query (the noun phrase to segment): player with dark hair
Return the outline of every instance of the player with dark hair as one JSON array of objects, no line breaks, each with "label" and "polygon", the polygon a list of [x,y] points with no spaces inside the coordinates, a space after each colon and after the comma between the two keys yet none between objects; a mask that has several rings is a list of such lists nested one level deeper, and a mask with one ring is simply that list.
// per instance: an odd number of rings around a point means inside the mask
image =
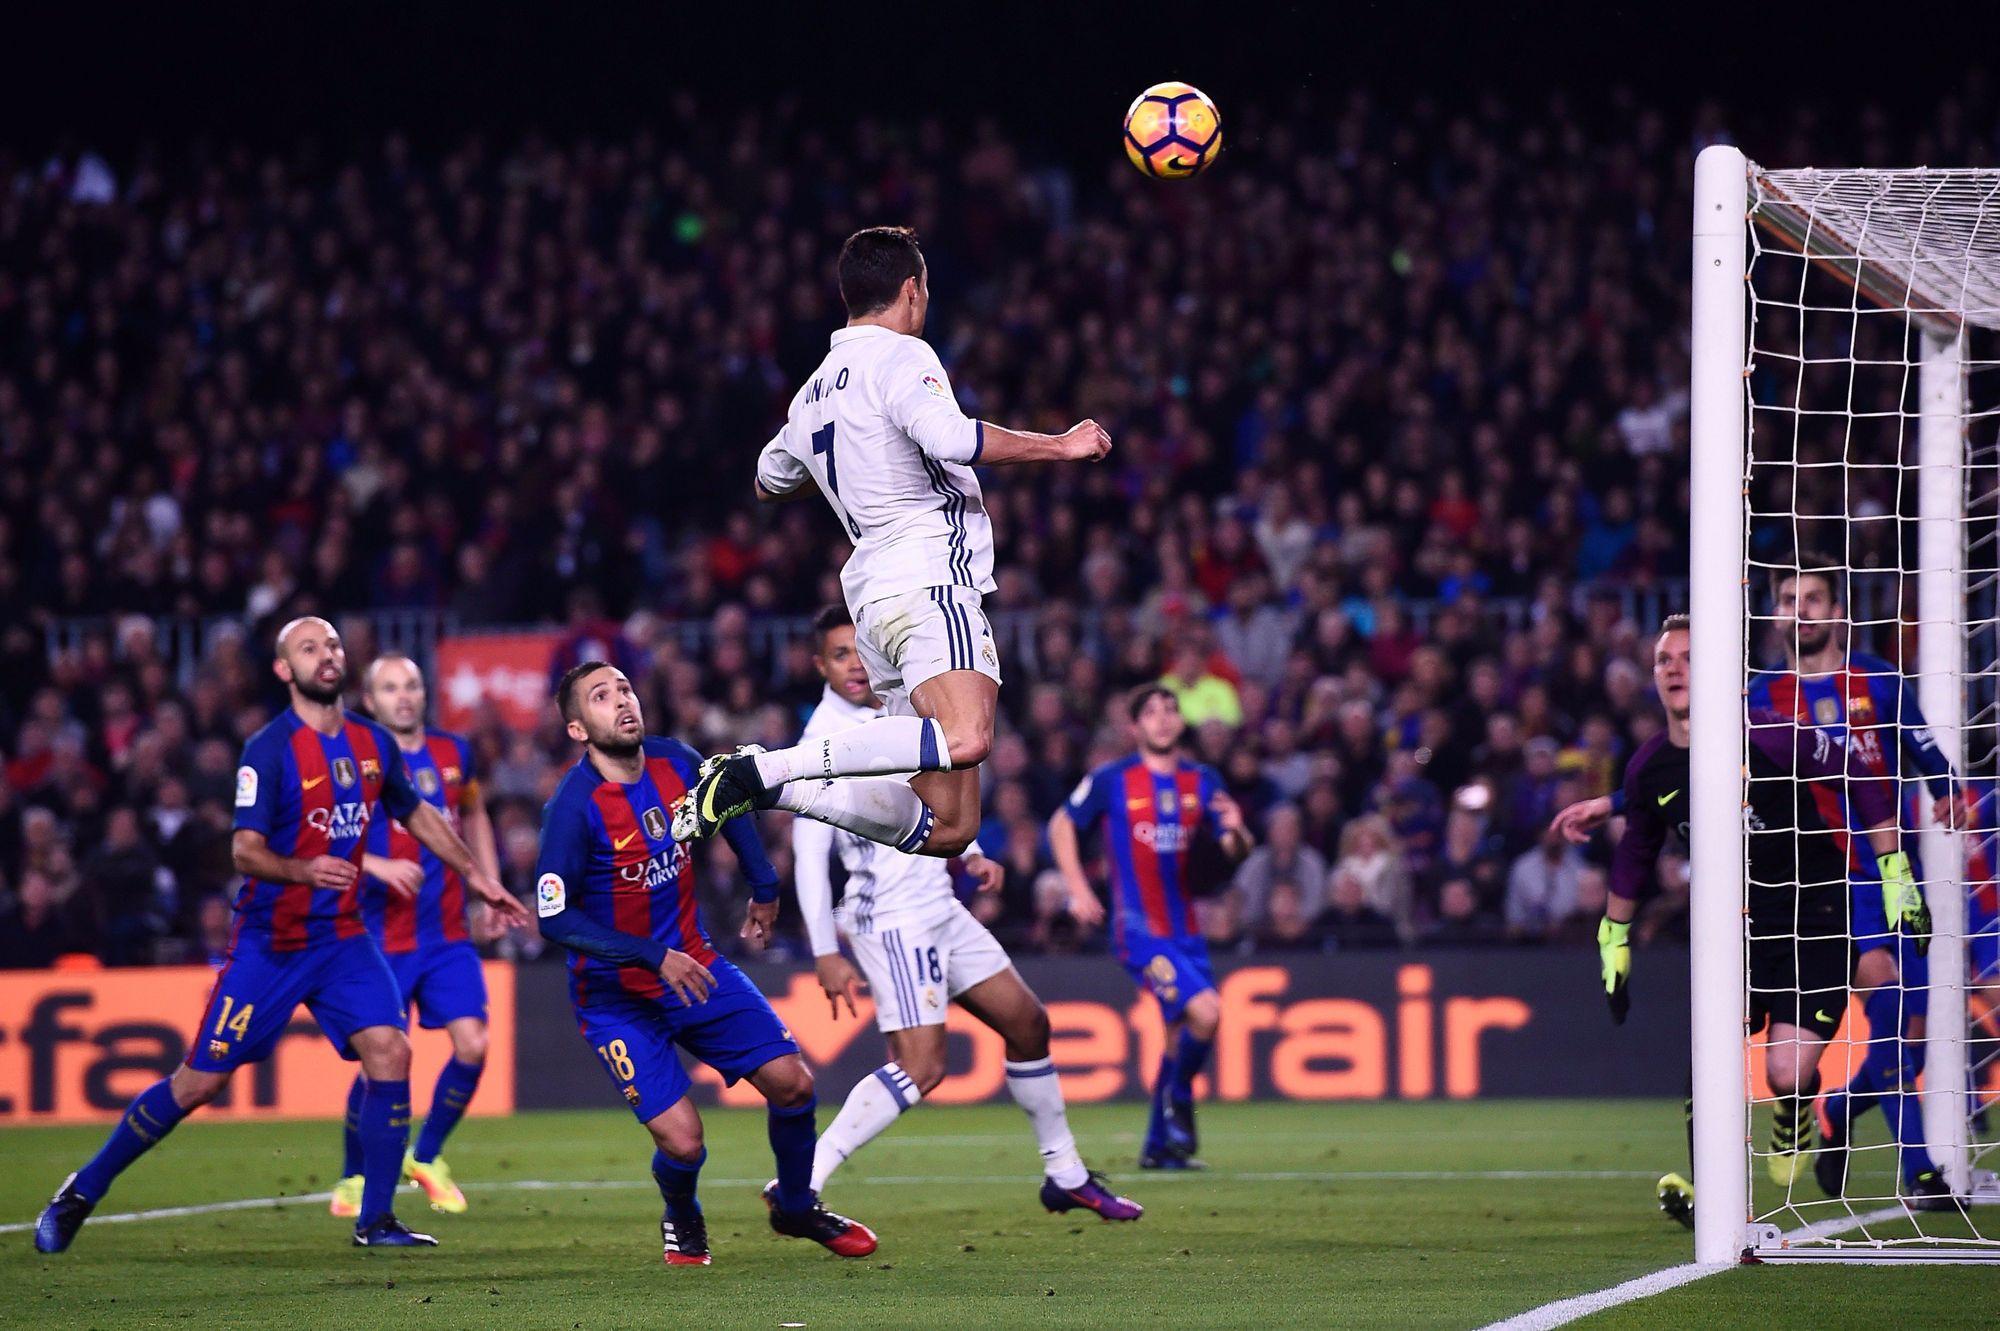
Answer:
[{"label": "player with dark hair", "polygon": [[[1893,783],[1900,808],[1911,806],[1928,786],[1937,820],[1945,826],[1966,826],[1955,803],[1952,773],[1919,709],[1914,689],[1888,660],[1848,649],[1838,566],[1828,555],[1801,552],[1792,567],[1772,569],[1770,582],[1787,668],[1762,672],[1750,679],[1748,702],[1816,727],[1850,746],[1871,771]],[[1821,1187],[1835,1197],[1844,1192],[1853,1117],[1879,1104],[1899,1145],[1902,1178],[1913,1191],[1929,1191],[1937,1177],[1926,1143],[1916,1084],[1921,1071],[1928,988],[1929,913],[1920,893],[1891,912],[1874,880],[1873,852],[1863,838],[1846,838],[1854,814],[1835,790],[1820,786],[1815,797],[1849,855],[1852,890],[1850,929],[1855,951],[1854,985],[1861,993],[1870,1031],[1861,1065],[1846,1086],[1825,1096],[1824,1142],[1813,1163]],[[1914,863],[1918,820],[1912,807],[1902,848]]]},{"label": "player with dark hair", "polygon": [[[424,1126],[404,1160],[404,1177],[422,1187],[435,1211],[461,1214],[468,1206],[440,1153],[446,1137],[462,1118],[480,1081],[488,1050],[487,992],[476,942],[492,936],[493,917],[467,894],[458,872],[416,841],[402,821],[386,816],[371,819],[363,862],[361,917],[396,974],[406,1014],[414,1003],[424,1029],[446,1029],[454,1052],[439,1073]],[[420,796],[457,828],[484,872],[498,880],[495,837],[480,791],[469,739],[425,726],[426,692],[421,670],[408,656],[384,656],[371,663],[363,677],[363,694],[373,719],[392,734]],[[344,1138],[345,1164],[329,1206],[335,1216],[357,1216],[363,1184],[359,1117],[366,1081],[358,1076],[350,1090]]]},{"label": "player with dark hair", "polygon": [[[1062,435],[1032,434],[969,418],[961,411],[937,354],[922,338],[929,302],[928,273],[913,231],[881,226],[856,233],[843,245],[838,272],[849,323],[833,334],[828,355],[791,402],[787,423],[761,453],[754,490],[761,501],[784,500],[816,484],[855,546],[840,575],[864,666],[885,707],[882,716],[787,749],[712,759],[674,820],[676,839],[710,836],[726,819],[752,808],[781,807],[903,851],[947,858],[960,854],[975,836],[981,816],[977,767],[991,749],[1000,676],[998,648],[982,608],[983,595],[994,589],[992,534],[974,465],[1100,459],[1111,443],[1097,423],[1085,420]],[[837,780],[913,774],[897,780]]]},{"label": "player with dark hair", "polygon": [[[1916,891],[1898,843],[1893,792],[1848,746],[1789,717],[1756,708],[1747,713],[1746,803],[1749,1032],[1770,1028],[1765,1048],[1767,1082],[1777,1097],[1767,1167],[1774,1181],[1789,1188],[1810,1149],[1819,1059],[1843,1018],[1848,995],[1847,872],[1845,849],[1818,806],[1814,787],[1822,782],[1844,790],[1877,852],[1885,890],[1901,897]],[[1622,1024],[1630,1007],[1630,927],[1671,830],[1685,840],[1689,808],[1690,662],[1688,617],[1680,614],[1665,620],[1655,646],[1654,679],[1668,722],[1628,763],[1622,794],[1626,827],[1614,854],[1606,912],[1599,931],[1602,977],[1614,1022]],[[1610,796],[1569,805],[1552,824],[1576,842],[1614,813]],[[1667,1174],[1657,1186],[1663,1212],[1691,1225],[1693,1189],[1680,1174]]]},{"label": "player with dark hair", "polygon": [[116,1177],[195,1109],[218,1096],[237,1067],[267,1058],[284,1035],[297,1005],[304,1003],[343,1058],[359,1062],[365,1083],[357,1113],[364,1180],[352,1239],[357,1246],[429,1246],[436,1240],[407,1229],[392,1213],[394,1192],[402,1174],[410,1113],[407,1017],[395,976],[360,918],[359,866],[377,806],[402,821],[413,838],[461,876],[467,888],[509,922],[529,923],[527,913],[473,855],[441,812],[423,799],[394,740],[381,726],[342,709],[348,663],[338,632],[324,620],[308,616],[288,623],[277,636],[274,672],[288,687],[292,705],[247,741],[237,776],[232,862],[243,878],[228,962],[217,977],[192,1048],[181,1067],[136,1096],[98,1155],[65,1182],[36,1224],[35,1247],[44,1253],[62,1252]]},{"label": "player with dark hair", "polygon": [[1205,941],[1197,925],[1185,876],[1188,854],[1198,827],[1213,831],[1230,860],[1244,859],[1253,843],[1239,807],[1224,791],[1217,771],[1184,758],[1178,749],[1186,728],[1175,695],[1161,684],[1140,687],[1128,702],[1138,752],[1089,772],[1048,822],[1048,843],[1069,890],[1071,915],[1088,927],[1104,922],[1105,912],[1084,870],[1078,835],[1102,819],[1115,914],[1113,924],[1117,954],[1134,981],[1156,996],[1165,1024],[1162,1056],[1153,1087],[1147,1136],[1139,1158],[1142,1168],[1177,1169],[1199,1167],[1193,1108],[1194,1080],[1207,1060],[1219,1022],[1220,1006]]},{"label": "player with dark hair", "polygon": [[[730,1084],[746,1078],[768,1101],[768,1134],[779,1176],[763,1191],[772,1228],[782,1235],[810,1238],[842,1256],[864,1256],[878,1245],[868,1228],[824,1209],[810,1185],[816,1138],[814,1077],[770,1004],[741,971],[716,953],[698,913],[692,852],[671,837],[668,811],[695,778],[699,756],[678,740],[646,735],[639,701],[623,671],[603,662],[582,662],[560,680],[556,697],[570,737],[585,749],[545,807],[535,901],[543,935],[570,950],[570,994],[580,1029],[654,1143],[653,1172],[663,1198],[663,1259],[671,1265],[709,1265],[710,1250],[696,1183],[706,1155],[702,1125],[678,1051],[683,1050],[714,1068]],[[742,935],[763,942],[778,914],[778,880],[751,821],[736,818],[722,829],[753,891]]]}]

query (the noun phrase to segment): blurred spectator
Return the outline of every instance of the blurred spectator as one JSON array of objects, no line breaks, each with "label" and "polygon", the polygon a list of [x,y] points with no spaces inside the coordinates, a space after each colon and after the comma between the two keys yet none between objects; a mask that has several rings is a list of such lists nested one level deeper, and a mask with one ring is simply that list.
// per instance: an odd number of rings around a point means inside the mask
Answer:
[{"label": "blurred spectator", "polygon": [[1342,834],[1339,859],[1331,873],[1335,884],[1347,879],[1357,886],[1364,904],[1393,921],[1398,937],[1408,943],[1414,936],[1411,883],[1393,830],[1385,816],[1371,813],[1351,820]]},{"label": "blurred spectator", "polygon": [[1431,947],[1485,947],[1505,941],[1504,928],[1500,920],[1480,907],[1477,895],[1469,881],[1455,877],[1445,883],[1440,893],[1438,922],[1425,935],[1424,942]]},{"label": "blurred spectator", "polygon": [[1509,936],[1517,941],[1543,941],[1555,934],[1565,920],[1579,909],[1580,884],[1587,867],[1581,853],[1553,828],[1545,829],[1536,847],[1515,858],[1509,869],[1505,899],[1504,919]]},{"label": "blurred spectator", "polygon": [[1241,902],[1243,915],[1253,929],[1263,929],[1270,921],[1270,894],[1278,884],[1292,887],[1295,907],[1308,922],[1326,906],[1328,867],[1317,850],[1303,842],[1303,821],[1296,805],[1278,804],[1268,812],[1262,841],[1237,867],[1231,883]]},{"label": "blurred spectator", "polygon": [[58,902],[52,885],[44,874],[31,870],[24,875],[10,905],[0,906],[0,969],[46,968],[62,955],[92,950],[93,940],[89,930],[73,928],[69,914]]},{"label": "blurred spectator", "polygon": [[1367,904],[1360,879],[1351,874],[1334,878],[1330,893],[1331,903],[1316,922],[1322,936],[1337,950],[1369,950],[1395,947],[1401,942],[1393,920]]},{"label": "blurred spectator", "polygon": [[1264,917],[1255,933],[1255,945],[1259,951],[1289,951],[1318,950],[1320,941],[1315,920],[1304,908],[1297,885],[1286,879],[1273,884],[1266,900]]},{"label": "blurred spectator", "polygon": [[1175,694],[1183,716],[1191,727],[1199,727],[1212,720],[1233,729],[1242,723],[1243,714],[1239,695],[1234,683],[1210,670],[1208,658],[1198,639],[1188,636],[1182,638],[1176,648],[1171,666],[1159,681]]}]

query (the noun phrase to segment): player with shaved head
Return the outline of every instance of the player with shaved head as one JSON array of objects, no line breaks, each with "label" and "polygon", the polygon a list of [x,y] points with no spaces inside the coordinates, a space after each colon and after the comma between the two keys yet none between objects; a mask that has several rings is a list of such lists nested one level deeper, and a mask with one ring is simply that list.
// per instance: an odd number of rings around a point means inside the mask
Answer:
[{"label": "player with shaved head", "polygon": [[246,742],[236,784],[233,863],[241,878],[232,944],[183,1065],[136,1096],[98,1155],[64,1182],[36,1225],[35,1247],[46,1254],[65,1250],[115,1178],[194,1109],[216,1098],[239,1066],[269,1057],[303,1002],[342,1057],[359,1063],[365,1086],[357,1110],[364,1182],[352,1242],[367,1247],[431,1246],[437,1241],[405,1227],[392,1212],[408,1136],[410,1048],[397,978],[361,919],[361,868],[371,825],[384,809],[504,921],[526,926],[529,916],[460,838],[445,815],[422,797],[398,744],[386,729],[342,709],[348,662],[338,632],[324,619],[309,616],[288,623],[276,637],[275,675],[289,687],[290,707]]},{"label": "player with shaved head", "polygon": [[[487,993],[476,943],[499,936],[496,917],[468,895],[459,873],[414,838],[400,819],[371,818],[363,864],[361,916],[396,975],[406,1013],[414,1003],[423,1028],[447,1030],[454,1052],[439,1073],[426,1120],[404,1162],[404,1177],[423,1188],[434,1210],[462,1214],[467,1204],[441,1154],[443,1143],[467,1109],[482,1074],[488,1048]],[[499,877],[495,837],[480,791],[471,744],[466,738],[426,726],[426,685],[417,664],[405,656],[383,656],[372,662],[363,675],[363,698],[373,718],[393,735],[420,796],[455,825],[485,873]],[[345,1165],[329,1206],[335,1216],[358,1216],[364,1183],[359,1117],[367,1079],[357,1076],[350,1092],[345,1131]]]}]

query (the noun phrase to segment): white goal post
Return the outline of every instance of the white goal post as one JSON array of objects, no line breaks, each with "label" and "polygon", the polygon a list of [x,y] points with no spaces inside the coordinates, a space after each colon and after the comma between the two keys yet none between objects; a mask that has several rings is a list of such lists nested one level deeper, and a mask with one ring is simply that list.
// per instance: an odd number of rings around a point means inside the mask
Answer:
[{"label": "white goal post", "polygon": [[[1974,371],[2000,367],[1975,355],[2000,327],[2000,170],[1764,170],[1732,146],[1707,147],[1695,163],[1690,384],[1692,689],[1690,868],[1693,1132],[1696,1260],[2000,1260],[2000,1212],[1976,1207],[1924,1213],[1903,1207],[1885,1118],[1873,1117],[1844,1196],[1825,1196],[1808,1168],[1799,1183],[1777,1185],[1757,1152],[1767,1124],[1755,1115],[1756,1046],[1747,1042],[1745,687],[1771,660],[1768,578],[1819,536],[1840,561],[1854,651],[1864,637],[1915,681],[1917,702],[1954,774],[1967,775],[1969,724],[1991,725],[1985,692],[1968,704],[1968,686],[1995,677],[1990,596],[1968,614],[1968,548],[1979,551],[1971,577],[1991,583],[1994,539],[1972,520],[1990,507],[1989,416],[1970,393]],[[1979,1106],[1968,1054],[1967,836],[1936,824],[1924,797],[1903,801],[1933,925],[1921,1086],[1925,1145],[1954,1193],[1975,1203],[1993,1179],[1976,1165],[1968,1118]],[[1839,1088],[1852,1050],[1845,1029],[1826,1050],[1827,1089]]]}]

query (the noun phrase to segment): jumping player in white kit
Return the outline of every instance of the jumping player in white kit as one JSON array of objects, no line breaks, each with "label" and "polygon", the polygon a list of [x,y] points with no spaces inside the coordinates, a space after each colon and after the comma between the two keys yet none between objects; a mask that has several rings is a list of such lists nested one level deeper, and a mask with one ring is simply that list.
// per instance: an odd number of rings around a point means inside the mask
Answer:
[{"label": "jumping player in white kit", "polygon": [[[674,809],[673,836],[682,841],[713,835],[728,819],[754,808],[781,807],[906,852],[946,858],[961,854],[975,836],[980,815],[976,768],[991,748],[1000,675],[997,649],[980,600],[993,587],[991,530],[973,465],[1102,459],[1110,439],[1094,421],[1084,421],[1062,435],[1027,434],[969,418],[958,407],[942,365],[922,334],[928,306],[927,269],[912,230],[878,226],[852,234],[841,250],[838,281],[850,316],[820,367],[793,399],[787,424],[760,454],[755,489],[766,503],[795,496],[815,482],[855,546],[842,572],[843,593],[857,631],[857,648],[886,714],[856,727],[771,753],[748,749],[704,763],[701,779]],[[840,777],[878,778],[917,772],[911,780],[831,780]]]},{"label": "jumping player in white kit", "polygon": [[[944,860],[907,854],[815,821],[800,818],[792,824],[797,896],[823,988],[837,1020],[843,1000],[853,1016],[861,978],[839,948],[844,935],[866,979],[892,1059],[856,1085],[815,1148],[812,1182],[819,1191],[840,1164],[933,1090],[946,1075],[946,1007],[954,1000],[1006,1041],[1006,1086],[1033,1126],[1046,1174],[1039,1197],[1049,1211],[1092,1210],[1107,1220],[1137,1220],[1144,1209],[1111,1191],[1083,1162],[1077,1150],[1049,1047],[1050,1019],[997,940],[958,900]],[[814,662],[827,687],[804,732],[805,742],[849,731],[878,719],[882,711],[858,652],[854,626],[844,607],[828,607],[814,623]],[[988,887],[997,885],[1000,869],[973,844],[965,852],[966,867]],[[837,852],[847,872],[844,901],[835,912],[828,866]]]}]

